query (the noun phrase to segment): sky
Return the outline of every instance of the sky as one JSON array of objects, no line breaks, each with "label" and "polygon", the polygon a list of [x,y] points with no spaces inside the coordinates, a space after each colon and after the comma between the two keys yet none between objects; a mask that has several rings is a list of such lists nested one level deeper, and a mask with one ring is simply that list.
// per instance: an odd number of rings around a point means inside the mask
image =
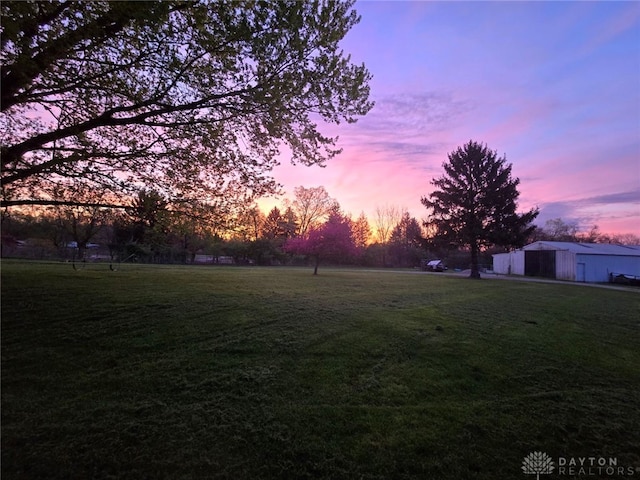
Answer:
[{"label": "sky", "polygon": [[[640,2],[546,2],[476,2],[358,1],[354,7],[362,18],[340,44],[356,64],[364,63],[373,76],[370,86],[375,107],[355,124],[324,125],[321,132],[339,136],[343,153],[320,167],[293,166],[286,160],[272,172],[290,199],[294,188],[322,186],[355,218],[362,212],[372,221],[376,207],[388,205],[406,209],[419,220],[427,217],[427,211],[419,200],[433,191],[431,180],[442,175],[447,154],[471,140],[483,143],[513,165],[512,175],[520,179],[519,212],[539,207],[538,225],[556,217],[577,224],[584,231],[597,224],[603,233],[630,233],[640,236]],[[265,209],[280,203],[276,198],[260,204]]]}]

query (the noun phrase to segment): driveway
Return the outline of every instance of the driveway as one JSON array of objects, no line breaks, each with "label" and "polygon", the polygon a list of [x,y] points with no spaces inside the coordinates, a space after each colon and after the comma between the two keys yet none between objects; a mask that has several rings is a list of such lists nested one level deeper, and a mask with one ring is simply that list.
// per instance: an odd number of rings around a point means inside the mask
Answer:
[{"label": "driveway", "polygon": [[[640,293],[640,288],[628,286],[606,283],[594,283],[576,282],[543,278],[537,277],[532,277],[516,275],[503,275],[492,273],[481,273],[481,278],[486,279],[508,280],[517,281],[558,284],[588,287],[603,288],[607,289]],[[468,277],[470,272],[469,270],[458,272],[446,272],[444,275],[460,277]],[[438,275],[443,275],[443,273],[438,273]],[[427,274],[432,272],[423,272]]]}]

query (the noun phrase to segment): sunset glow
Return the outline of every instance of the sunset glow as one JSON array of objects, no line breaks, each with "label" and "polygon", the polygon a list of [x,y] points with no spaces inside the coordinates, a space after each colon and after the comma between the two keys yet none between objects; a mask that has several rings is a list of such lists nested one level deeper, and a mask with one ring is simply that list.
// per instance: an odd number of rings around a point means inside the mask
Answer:
[{"label": "sunset glow", "polygon": [[[323,167],[291,166],[285,157],[273,173],[291,199],[294,187],[323,185],[347,213],[372,215],[377,205],[391,204],[406,208],[419,220],[427,215],[419,200],[433,190],[429,180],[440,175],[448,153],[469,140],[483,142],[513,165],[513,175],[520,178],[520,209],[540,207],[539,225],[554,217],[577,222],[582,230],[597,224],[602,232],[640,234],[640,2],[357,2],[356,8],[363,18],[342,43],[356,63],[364,62],[374,77],[370,87],[376,107],[356,124],[324,127],[324,133],[339,136],[343,153]],[[277,198],[260,203],[265,208],[280,203]]]}]

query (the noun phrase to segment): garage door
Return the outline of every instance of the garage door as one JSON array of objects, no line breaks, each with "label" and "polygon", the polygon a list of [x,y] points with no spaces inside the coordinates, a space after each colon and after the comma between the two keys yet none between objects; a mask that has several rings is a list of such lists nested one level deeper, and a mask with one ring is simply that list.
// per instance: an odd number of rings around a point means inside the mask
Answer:
[{"label": "garage door", "polygon": [[550,278],[556,278],[555,251],[553,250],[533,250],[531,251],[525,251],[525,275],[530,276],[534,276]]}]

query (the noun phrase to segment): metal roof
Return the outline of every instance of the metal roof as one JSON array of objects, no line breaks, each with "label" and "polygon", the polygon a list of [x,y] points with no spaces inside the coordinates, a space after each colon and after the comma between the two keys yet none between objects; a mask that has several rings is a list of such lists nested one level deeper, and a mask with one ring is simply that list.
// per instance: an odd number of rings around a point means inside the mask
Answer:
[{"label": "metal roof", "polygon": [[545,241],[537,241],[522,248],[522,250],[563,250],[570,251],[577,254],[600,255],[635,256],[640,257],[640,245],[621,245],[609,244],[587,243],[567,242]]}]

